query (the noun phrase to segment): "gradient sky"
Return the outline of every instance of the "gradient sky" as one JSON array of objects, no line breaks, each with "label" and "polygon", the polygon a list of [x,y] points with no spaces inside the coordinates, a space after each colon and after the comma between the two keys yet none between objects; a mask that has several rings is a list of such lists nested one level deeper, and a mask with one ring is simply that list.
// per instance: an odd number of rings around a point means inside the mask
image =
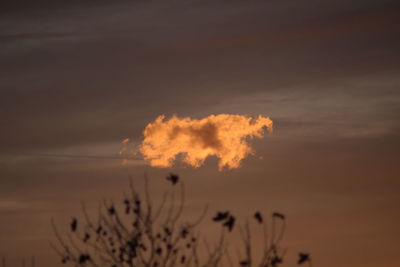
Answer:
[{"label": "gradient sky", "polygon": [[[162,178],[172,170],[181,175],[188,189],[190,212],[198,212],[208,202],[213,210],[228,208],[243,218],[256,208],[267,213],[277,210],[287,214],[289,226],[284,241],[289,250],[288,259],[294,259],[298,250],[312,253],[314,266],[389,267],[400,266],[400,134],[400,5],[398,1],[346,0],[311,1],[275,0],[235,1],[184,0],[124,1],[21,1],[2,2],[0,17],[0,256],[5,255],[11,267],[34,255],[38,266],[47,267],[58,266],[58,258],[47,244],[54,239],[50,225],[51,216],[60,224],[69,222],[70,217],[79,213],[82,200],[94,206],[103,197],[119,197],[128,184],[128,176],[141,180],[145,171],[151,177],[154,190],[160,190]],[[171,169],[153,168],[139,158],[124,165],[116,158],[122,140],[128,137],[139,144],[145,126],[161,114],[200,118],[217,113],[227,113],[270,116],[275,124],[274,133],[251,142],[257,154],[244,160],[241,169],[218,172],[217,159],[211,158],[198,170],[178,164]],[[48,157],[43,154],[85,155],[90,157]]]}]

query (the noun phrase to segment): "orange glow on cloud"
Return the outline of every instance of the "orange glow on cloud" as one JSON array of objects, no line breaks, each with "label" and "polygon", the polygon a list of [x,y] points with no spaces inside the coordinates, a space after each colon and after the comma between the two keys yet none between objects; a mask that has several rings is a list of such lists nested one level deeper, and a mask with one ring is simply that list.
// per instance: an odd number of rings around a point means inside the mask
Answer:
[{"label": "orange glow on cloud", "polygon": [[155,121],[147,125],[143,132],[145,138],[139,148],[145,159],[149,161],[151,166],[160,167],[171,167],[177,155],[182,153],[184,162],[194,167],[198,167],[202,165],[207,157],[215,155],[219,158],[218,166],[220,171],[226,166],[230,169],[239,167],[242,160],[249,154],[253,154],[253,150],[248,144],[246,138],[250,138],[255,137],[262,138],[265,129],[272,133],[273,121],[268,117],[264,117],[260,115],[256,118],[241,115],[223,114],[211,115],[202,119],[180,118],[175,115],[166,120],[164,115],[157,117]]}]

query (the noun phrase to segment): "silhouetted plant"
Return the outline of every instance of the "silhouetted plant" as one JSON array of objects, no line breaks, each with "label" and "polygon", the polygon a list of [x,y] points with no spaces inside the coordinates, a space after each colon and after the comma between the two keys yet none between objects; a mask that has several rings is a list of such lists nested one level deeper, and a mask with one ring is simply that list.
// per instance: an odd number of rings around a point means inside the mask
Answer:
[{"label": "silhouetted plant", "polygon": [[[185,199],[184,185],[174,173],[166,177],[174,187],[172,192],[165,192],[161,203],[155,207],[150,196],[147,177],[145,178],[144,195],[140,195],[131,182],[129,195],[125,196],[121,204],[124,209],[118,209],[112,201],[102,201],[96,221],[91,219],[83,203],[82,207],[84,218],[82,222],[73,217],[70,224],[70,232],[64,236],[60,235],[52,219],[52,224],[59,246],[51,245],[60,256],[63,263],[69,263],[78,266],[99,266],[120,267],[126,266],[161,267],[183,266],[210,267],[222,266],[224,261],[231,266],[246,266],[275,267],[281,264],[286,251],[279,246],[285,230],[285,215],[276,212],[272,214],[272,225],[269,233],[265,219],[259,211],[254,214],[254,220],[263,228],[264,234],[262,257],[257,260],[253,259],[253,252],[249,222],[247,221],[244,226],[238,226],[245,252],[245,258],[233,261],[229,251],[229,245],[226,236],[235,229],[236,219],[229,211],[219,212],[211,219],[216,223],[221,224],[222,228],[217,241],[214,246],[210,247],[207,240],[195,229],[205,217],[207,206],[197,219],[191,222],[185,221],[182,217]],[[298,264],[302,264],[307,262],[311,265],[311,260],[308,254],[300,252]],[[206,253],[198,253],[200,245]],[[180,197],[176,203],[176,193]],[[204,242],[199,241],[203,238]]]}]

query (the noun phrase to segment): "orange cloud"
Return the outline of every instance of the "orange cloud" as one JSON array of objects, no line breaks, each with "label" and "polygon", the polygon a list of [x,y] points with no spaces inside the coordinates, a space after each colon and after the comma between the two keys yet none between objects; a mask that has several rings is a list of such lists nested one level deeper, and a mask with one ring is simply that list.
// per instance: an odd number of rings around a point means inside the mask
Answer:
[{"label": "orange cloud", "polygon": [[241,115],[223,114],[211,115],[202,119],[180,118],[175,115],[166,120],[164,115],[159,116],[154,122],[148,124],[143,132],[144,139],[139,149],[143,155],[145,160],[150,161],[151,166],[162,167],[171,167],[177,155],[182,153],[184,162],[194,167],[198,167],[202,165],[207,157],[214,155],[219,158],[219,170],[221,170],[226,166],[230,169],[239,167],[242,160],[249,154],[253,154],[253,150],[248,144],[246,138],[250,138],[255,137],[262,138],[265,129],[272,133],[273,121],[268,117],[264,117],[260,115],[256,118]]}]

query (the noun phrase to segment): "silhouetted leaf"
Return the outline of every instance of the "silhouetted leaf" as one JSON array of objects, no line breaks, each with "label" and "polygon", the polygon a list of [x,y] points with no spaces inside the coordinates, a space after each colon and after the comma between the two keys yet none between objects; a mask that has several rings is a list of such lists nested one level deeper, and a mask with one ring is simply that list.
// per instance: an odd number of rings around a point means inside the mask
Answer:
[{"label": "silhouetted leaf", "polygon": [[186,256],[185,258],[184,254],[181,258],[181,264],[184,264],[186,260]]},{"label": "silhouetted leaf", "polygon": [[235,217],[231,215],[228,219],[223,225],[224,226],[228,228],[228,229],[230,233],[233,229],[235,222]]},{"label": "silhouetted leaf", "polygon": [[304,263],[310,260],[309,254],[305,253],[299,253],[299,257],[298,262],[299,265]]},{"label": "silhouetted leaf", "polygon": [[90,255],[86,254],[81,254],[79,258],[79,263],[83,264],[90,260]]},{"label": "silhouetted leaf", "polygon": [[258,222],[259,223],[261,224],[263,221],[263,220],[262,216],[260,212],[256,212],[254,215],[254,217]]},{"label": "silhouetted leaf", "polygon": [[115,213],[116,212],[114,207],[112,206],[110,206],[108,210],[108,211],[110,215],[114,215]]},{"label": "silhouetted leaf", "polygon": [[283,262],[282,258],[278,257],[279,256],[274,256],[271,261],[272,266],[276,266],[278,264]]},{"label": "silhouetted leaf", "polygon": [[222,221],[228,218],[229,214],[229,211],[225,211],[227,212],[217,212],[216,216],[214,218],[213,216],[213,221],[217,222]]},{"label": "silhouetted leaf", "polygon": [[185,227],[181,232],[181,236],[182,238],[186,238],[186,237],[188,233],[188,231]]},{"label": "silhouetted leaf", "polygon": [[241,261],[240,262],[240,266],[248,266],[249,265],[249,261],[245,260]]},{"label": "silhouetted leaf", "polygon": [[274,217],[284,220],[285,218],[285,217],[282,213],[276,212],[275,211],[272,215],[272,217]]},{"label": "silhouetted leaf", "polygon": [[170,175],[165,178],[172,183],[174,186],[179,180],[179,176],[175,174],[171,173]]},{"label": "silhouetted leaf", "polygon": [[70,227],[71,225],[71,231],[74,232],[76,231],[78,222],[76,218],[73,218]]},{"label": "silhouetted leaf", "polygon": [[86,233],[85,234],[83,241],[86,242],[90,239],[90,234]]}]

